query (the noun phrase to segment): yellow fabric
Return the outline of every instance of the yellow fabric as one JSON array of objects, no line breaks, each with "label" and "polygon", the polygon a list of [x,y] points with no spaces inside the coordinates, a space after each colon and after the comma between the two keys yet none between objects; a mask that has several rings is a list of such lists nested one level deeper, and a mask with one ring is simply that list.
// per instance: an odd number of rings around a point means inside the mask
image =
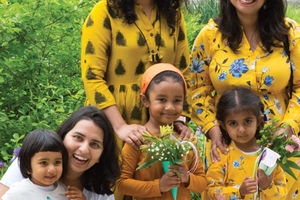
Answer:
[{"label": "yellow fabric", "polygon": [[[244,180],[247,176],[252,177],[255,161],[258,156],[254,151],[252,155],[246,154],[241,151],[237,148],[233,142],[229,145],[229,153],[226,155],[221,154],[221,161],[217,163],[211,165],[207,172],[207,179],[209,184],[207,190],[208,199],[216,199],[216,195],[222,194],[226,195],[226,200],[235,199],[241,198],[239,192],[239,188]],[[272,182],[269,188],[260,192],[260,200],[267,200],[284,199],[287,191],[287,188],[285,180],[285,175],[282,169],[277,166],[274,170],[272,174]],[[249,194],[245,196],[246,200],[253,198],[253,194]]]},{"label": "yellow fabric", "polygon": [[[286,89],[289,83],[290,73],[290,64],[288,61],[288,57],[282,48],[272,48],[272,53],[267,53],[261,48],[261,42],[253,53],[251,49],[244,33],[238,53],[234,53],[229,47],[226,42],[222,40],[222,36],[213,20],[210,20],[208,24],[201,30],[194,43],[191,56],[192,61],[191,66],[192,78],[191,76],[192,98],[192,118],[197,124],[201,126],[203,131],[206,132],[212,127],[216,125],[215,112],[215,107],[216,103],[224,91],[236,87],[245,87],[250,89],[260,97],[265,107],[265,114],[269,121],[275,116],[281,120],[281,123],[286,123],[292,126],[297,135],[299,131],[300,113],[300,26],[294,21],[286,18],[286,22],[291,26],[289,33],[290,48],[290,56],[293,66],[293,87],[294,91],[290,100],[288,97],[289,91]],[[300,174],[295,170],[293,170],[298,178],[297,183],[292,177],[287,174],[289,193],[294,194],[300,189]],[[300,194],[296,197],[300,199]]]},{"label": "yellow fabric", "polygon": [[[134,199],[139,200],[145,199],[160,200],[173,200],[173,197],[171,191],[163,193],[160,192],[159,183],[160,178],[162,177],[164,173],[163,168],[161,163],[154,164],[149,168],[144,169],[136,170],[137,167],[145,161],[145,153],[138,150],[134,149],[126,143],[123,148],[122,153],[122,157],[121,174],[120,178],[117,182],[117,187],[120,192],[126,195],[134,196]],[[191,199],[190,192],[191,191],[198,193],[202,192],[206,187],[207,184],[203,168],[203,165],[199,159],[198,166],[194,172],[190,174],[190,183],[186,188],[183,184],[178,188],[177,199],[180,200],[186,200]],[[196,158],[192,150],[188,155],[187,160],[192,161],[184,163],[187,169],[191,169],[194,165],[195,159]]]},{"label": "yellow fabric", "polygon": [[[171,63],[182,71],[187,81],[190,80],[189,67],[189,50],[187,41],[183,16],[176,26],[174,34],[170,36],[171,29],[168,26],[166,20],[163,16],[157,17],[157,8],[152,9],[151,20],[145,15],[140,5],[135,5],[135,10],[138,20],[133,24],[128,24],[124,21],[124,17],[119,17],[122,13],[115,9],[108,8],[106,0],[103,0],[97,3],[87,18],[82,28],[82,47],[81,58],[82,78],[87,97],[86,104],[96,105],[100,110],[113,105],[117,106],[124,119],[128,123],[133,123],[144,124],[146,121],[146,111],[143,107],[139,97],[140,91],[141,77],[145,70],[153,64],[149,59],[148,46],[150,52],[157,52],[158,45],[155,43],[160,43],[158,52],[162,62],[167,63]],[[185,115],[189,116],[191,114],[186,111]]]}]

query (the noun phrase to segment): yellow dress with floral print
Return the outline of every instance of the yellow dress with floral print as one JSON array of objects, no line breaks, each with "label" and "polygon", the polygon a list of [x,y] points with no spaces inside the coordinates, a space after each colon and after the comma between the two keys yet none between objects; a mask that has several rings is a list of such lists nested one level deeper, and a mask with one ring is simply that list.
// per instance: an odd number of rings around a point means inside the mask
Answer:
[{"label": "yellow dress with floral print", "polygon": [[[217,163],[213,163],[208,170],[206,176],[208,181],[207,194],[207,199],[212,200],[237,200],[241,198],[239,191],[241,185],[246,177],[252,177],[253,172],[256,158],[258,157],[257,152],[247,153],[240,151],[232,141],[228,149],[229,150],[227,155],[221,155],[221,161]],[[268,200],[285,199],[287,190],[285,179],[285,175],[282,169],[278,165],[272,173],[272,181],[269,187],[265,190],[260,191],[259,194],[256,194],[257,199],[264,200]],[[244,199],[249,200],[254,198],[254,194],[247,194]]]},{"label": "yellow dress with floral print", "polygon": [[[288,123],[293,129],[297,135],[299,131],[300,113],[300,27],[294,20],[286,19],[286,22],[290,28],[289,33],[289,40],[290,60],[282,47],[272,47],[272,51],[267,53],[263,49],[260,42],[254,52],[250,50],[250,46],[244,33],[238,52],[234,53],[229,47],[219,31],[217,26],[213,20],[210,20],[208,24],[203,28],[195,40],[192,52],[191,72],[192,76],[191,80],[192,94],[192,120],[202,127],[203,132],[207,132],[211,128],[216,125],[215,112],[215,107],[216,103],[224,91],[237,87],[245,87],[250,89],[260,97],[265,107],[265,115],[269,121],[275,116],[281,120],[281,123]],[[300,177],[298,171],[294,170],[294,172],[298,178],[297,182],[290,176],[288,176],[288,187],[289,195],[294,197],[300,199],[299,191],[300,187],[299,181]],[[289,100],[289,93],[288,88],[291,72],[291,67],[293,71],[293,91],[292,96]],[[210,161],[208,153],[210,145],[206,145],[207,149],[206,167]]]},{"label": "yellow dress with floral print", "polygon": [[[140,90],[141,78],[145,70],[153,64],[152,59],[156,59],[156,52],[160,60],[158,62],[170,63],[180,69],[188,82],[190,74],[189,71],[189,49],[186,34],[184,21],[182,13],[174,28],[174,32],[170,29],[164,16],[158,12],[157,7],[153,7],[150,20],[145,14],[141,5],[135,4],[135,12],[137,16],[136,22],[131,24],[126,23],[124,18],[121,12],[110,5],[111,1],[103,0],[97,3],[87,18],[82,28],[82,42],[81,60],[82,78],[87,98],[86,104],[96,105],[99,109],[103,109],[113,105],[117,106],[124,119],[128,123],[144,124],[146,121],[146,111],[140,100]],[[184,115],[190,116],[189,106],[186,103],[184,107],[185,112]]]}]

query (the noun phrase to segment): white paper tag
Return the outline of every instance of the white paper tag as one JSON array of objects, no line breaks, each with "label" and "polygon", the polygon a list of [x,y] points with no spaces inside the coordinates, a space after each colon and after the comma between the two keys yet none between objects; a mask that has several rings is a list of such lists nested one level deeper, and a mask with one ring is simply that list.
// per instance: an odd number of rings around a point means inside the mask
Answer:
[{"label": "white paper tag", "polygon": [[265,146],[263,153],[262,152],[263,156],[261,160],[261,163],[269,167],[273,167],[276,163],[277,159],[281,157],[279,154],[270,149],[266,147]]}]

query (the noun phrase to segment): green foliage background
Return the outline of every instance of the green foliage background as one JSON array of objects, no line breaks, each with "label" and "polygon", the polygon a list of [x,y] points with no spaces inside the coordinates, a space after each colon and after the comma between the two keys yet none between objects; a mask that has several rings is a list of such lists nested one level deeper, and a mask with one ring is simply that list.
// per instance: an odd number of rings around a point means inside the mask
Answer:
[{"label": "green foliage background", "polygon": [[[23,137],[29,132],[35,129],[49,129],[56,130],[59,124],[73,112],[84,104],[85,96],[81,79],[80,68],[80,33],[81,27],[86,17],[98,0],[82,0],[0,0],[0,115],[0,160],[7,162],[11,159],[14,148],[20,146]],[[189,4],[189,9],[184,8],[184,13],[188,38],[190,48],[196,36],[209,19],[215,17],[218,12],[216,0],[196,0]],[[290,7],[287,12],[289,17],[300,22],[300,8]],[[5,171],[0,169],[0,176]]]}]

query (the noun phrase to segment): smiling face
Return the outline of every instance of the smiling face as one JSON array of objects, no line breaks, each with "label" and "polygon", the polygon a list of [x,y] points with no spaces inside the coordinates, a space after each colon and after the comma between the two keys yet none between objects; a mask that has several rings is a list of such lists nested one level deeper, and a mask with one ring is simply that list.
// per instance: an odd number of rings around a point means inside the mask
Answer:
[{"label": "smiling face", "polygon": [[56,182],[61,176],[62,174],[63,169],[62,164],[62,153],[58,152],[39,152],[34,154],[34,155],[31,159],[31,171],[27,173],[31,175],[31,176],[30,180],[35,184],[42,186],[49,186]]},{"label": "smiling face", "polygon": [[184,95],[184,88],[181,82],[176,82],[173,78],[168,77],[163,81],[153,85],[149,91],[149,98],[144,98],[144,104],[149,110],[150,117],[149,121],[157,126],[162,125],[170,124],[174,122],[181,114],[183,109]]},{"label": "smiling face", "polygon": [[229,0],[236,9],[237,13],[239,17],[240,18],[246,16],[251,16],[249,17],[258,16],[259,9],[261,9],[265,2],[265,0]]},{"label": "smiling face", "polygon": [[234,141],[236,145],[242,149],[245,147],[256,145],[256,139],[255,137],[256,131],[262,119],[257,119],[257,118],[252,112],[248,111],[231,111],[225,118],[224,123],[222,123],[223,126],[232,140]]},{"label": "smiling face", "polygon": [[63,142],[68,152],[69,159],[68,162],[68,169],[67,173],[73,173],[81,175],[82,174],[96,163],[99,162],[100,157],[103,151],[103,139],[104,135],[103,130],[96,125],[93,121],[84,119],[78,122],[66,135]]}]

